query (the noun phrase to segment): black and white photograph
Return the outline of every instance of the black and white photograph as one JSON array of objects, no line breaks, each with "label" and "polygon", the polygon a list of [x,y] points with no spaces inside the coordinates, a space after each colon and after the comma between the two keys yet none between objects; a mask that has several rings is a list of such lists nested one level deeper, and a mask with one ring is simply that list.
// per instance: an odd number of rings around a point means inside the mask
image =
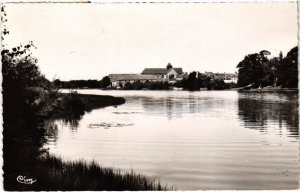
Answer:
[{"label": "black and white photograph", "polygon": [[297,1],[261,2],[153,2],[149,1],[103,2],[79,1],[45,2],[35,0],[30,2],[1,2],[2,117],[2,156],[3,190],[8,191],[180,191],[213,190],[290,190],[299,188],[299,157],[298,32]]}]

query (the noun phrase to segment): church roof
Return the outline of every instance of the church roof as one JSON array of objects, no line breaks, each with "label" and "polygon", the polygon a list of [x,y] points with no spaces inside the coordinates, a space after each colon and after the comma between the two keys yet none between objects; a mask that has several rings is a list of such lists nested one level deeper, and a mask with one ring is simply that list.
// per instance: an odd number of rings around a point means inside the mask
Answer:
[{"label": "church roof", "polygon": [[108,75],[111,80],[114,81],[132,80],[157,80],[158,78],[154,76],[150,75],[146,75],[134,74],[110,74]]},{"label": "church roof", "polygon": [[145,68],[141,74],[153,74],[157,75],[162,74],[160,75],[167,74],[167,72],[168,72],[166,68]]},{"label": "church roof", "polygon": [[[171,69],[167,70],[166,68],[145,68],[141,74],[145,74],[158,75],[164,75],[168,73]],[[182,68],[171,68],[173,69],[179,74],[183,74],[183,72]]]}]

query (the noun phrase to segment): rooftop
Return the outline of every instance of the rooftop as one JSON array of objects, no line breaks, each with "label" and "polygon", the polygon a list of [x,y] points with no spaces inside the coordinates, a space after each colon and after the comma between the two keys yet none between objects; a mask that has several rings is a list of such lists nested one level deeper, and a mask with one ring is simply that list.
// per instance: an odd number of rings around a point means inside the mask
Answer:
[{"label": "rooftop", "polygon": [[[171,69],[168,70],[167,68],[145,68],[141,74],[147,74],[160,75],[164,75],[168,73]],[[182,68],[172,68],[179,74],[183,74],[183,72]]]},{"label": "rooftop", "polygon": [[131,80],[158,80],[158,78],[152,75],[148,75],[134,74],[110,74],[108,75],[110,79],[114,81]]}]

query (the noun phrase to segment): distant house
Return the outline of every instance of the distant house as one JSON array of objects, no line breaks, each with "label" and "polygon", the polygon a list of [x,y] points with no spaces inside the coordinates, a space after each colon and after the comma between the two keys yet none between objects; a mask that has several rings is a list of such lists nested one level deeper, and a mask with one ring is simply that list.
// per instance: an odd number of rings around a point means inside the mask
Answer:
[{"label": "distant house", "polygon": [[125,83],[128,82],[132,83],[136,81],[141,81],[143,84],[146,81],[161,81],[161,79],[155,76],[151,75],[133,74],[109,74],[108,77],[110,78],[111,82],[111,86],[114,87],[124,87]]},{"label": "distant house", "polygon": [[169,62],[167,66],[165,67],[167,68],[145,68],[142,72],[141,74],[144,75],[151,75],[156,77],[159,78],[166,80],[179,80],[184,74],[182,68],[173,68],[173,67]]},{"label": "distant house", "polygon": [[225,83],[237,83],[237,78],[238,74],[236,72],[234,73],[217,73],[207,72],[205,71],[204,75],[206,75],[208,77],[215,79],[220,79],[224,80]]},{"label": "distant house", "polygon": [[215,75],[211,72],[206,72],[206,70],[204,74],[208,77],[213,77]]}]

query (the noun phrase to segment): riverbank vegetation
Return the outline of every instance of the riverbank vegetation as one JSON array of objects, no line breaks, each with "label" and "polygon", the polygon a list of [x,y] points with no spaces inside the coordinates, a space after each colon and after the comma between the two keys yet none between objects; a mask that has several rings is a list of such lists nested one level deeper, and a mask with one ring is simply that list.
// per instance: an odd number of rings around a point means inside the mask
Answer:
[{"label": "riverbank vegetation", "polygon": [[71,89],[86,88],[98,88],[102,89],[106,88],[111,84],[110,79],[107,75],[100,80],[78,80],[62,81],[58,79],[55,79],[53,82],[54,86],[58,87],[59,88]]},{"label": "riverbank vegetation", "polygon": [[139,174],[135,174],[133,171],[129,172],[124,172],[110,168],[106,168],[102,167],[94,161],[88,163],[84,160],[70,161],[65,161],[60,158],[52,156],[47,156],[39,159],[37,166],[39,170],[38,181],[34,189],[37,190],[45,190],[46,187],[48,191],[49,190],[63,190],[61,191],[70,190],[103,190],[107,191],[130,190],[167,190],[167,186],[160,186],[162,185],[154,180],[151,180]]},{"label": "riverbank vegetation", "polygon": [[190,91],[200,90],[201,88],[205,88],[208,90],[222,90],[230,88],[230,85],[225,83],[223,79],[206,76],[205,74],[198,72],[192,71],[187,77],[180,81],[177,81],[173,86],[182,88],[185,90],[192,90]]},{"label": "riverbank vegetation", "polygon": [[238,80],[237,84],[241,87],[245,86],[252,85],[251,87],[256,88],[260,86],[262,87],[269,86],[280,86],[284,88],[298,88],[298,47],[296,46],[289,51],[284,58],[281,52],[278,57],[268,58],[271,53],[265,50],[261,51],[258,53],[250,54],[246,55],[242,61],[237,65],[238,71]]},{"label": "riverbank vegetation", "polygon": [[[37,66],[37,59],[31,56],[31,50],[35,46],[30,43],[26,45],[21,45],[10,50],[4,48],[1,52],[2,58],[2,72],[3,80],[2,84],[3,90],[3,129],[4,189],[7,190],[112,190],[162,190],[167,188],[161,186],[159,183],[137,174],[124,172],[110,168],[103,168],[94,162],[88,164],[84,161],[72,162],[65,162],[61,159],[48,154],[47,150],[42,147],[46,140],[45,135],[47,131],[45,127],[45,121],[55,118],[63,118],[66,116],[80,117],[87,111],[97,108],[112,105],[118,105],[124,103],[125,99],[110,96],[80,95],[75,92],[67,94],[59,93],[56,87],[42,75]],[[37,181],[31,184],[23,184],[17,181],[18,176],[23,176]]]}]

